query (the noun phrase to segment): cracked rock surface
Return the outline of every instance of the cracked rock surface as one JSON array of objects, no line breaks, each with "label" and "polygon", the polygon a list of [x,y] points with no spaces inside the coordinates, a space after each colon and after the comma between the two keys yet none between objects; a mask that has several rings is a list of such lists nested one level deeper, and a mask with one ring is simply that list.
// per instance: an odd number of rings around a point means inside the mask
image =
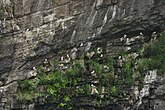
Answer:
[{"label": "cracked rock surface", "polygon": [[[137,41],[132,44],[128,45],[123,44],[120,39],[126,34],[128,37],[132,38],[135,36],[139,35],[140,32],[143,32],[145,41],[149,41],[149,36],[153,31],[162,32],[165,28],[165,0],[1,0],[0,3],[0,88],[3,92],[0,91],[0,110],[12,110],[13,106],[14,106],[13,99],[11,99],[12,94],[16,93],[17,84],[15,81],[24,79],[29,78],[29,74],[33,67],[40,65],[44,60],[46,58],[51,58],[55,56],[57,51],[61,49],[67,49],[69,50],[77,46],[82,42],[87,44],[88,42],[97,43],[98,42],[105,46],[108,52],[112,55],[120,51],[133,50],[137,48],[141,44]],[[154,94],[157,96],[150,96],[157,98],[150,101],[154,106],[154,110],[164,110],[165,106],[165,102],[163,98],[158,96],[164,96],[165,82],[162,77],[161,82],[158,82],[158,86],[154,90]],[[146,105],[148,108],[149,104],[144,102],[144,106],[141,106],[141,110],[146,110]],[[24,109],[29,110],[33,110],[33,105],[29,105],[28,107],[24,107]]]}]

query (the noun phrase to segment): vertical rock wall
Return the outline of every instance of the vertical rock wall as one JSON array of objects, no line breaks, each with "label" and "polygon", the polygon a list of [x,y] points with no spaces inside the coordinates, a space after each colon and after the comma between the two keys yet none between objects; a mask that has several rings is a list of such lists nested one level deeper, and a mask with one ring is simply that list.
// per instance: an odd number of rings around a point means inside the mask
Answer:
[{"label": "vertical rock wall", "polygon": [[[91,42],[93,43],[100,42],[104,44],[110,54],[116,53],[122,50],[127,50],[136,48],[140,44],[134,43],[130,45],[125,45],[120,42],[120,37],[121,39],[125,33],[129,37],[133,37],[140,34],[138,32],[143,32],[147,41],[149,36],[153,31],[162,31],[165,26],[165,1],[163,0],[1,0],[0,3],[0,85],[1,91],[3,91],[1,100],[2,104],[0,106],[7,107],[2,109],[3,110],[8,109],[13,107],[12,101],[9,97],[16,92],[16,85],[15,81],[27,78],[29,78],[29,73],[33,66],[37,66],[43,62],[44,58],[50,58],[56,55],[56,52],[62,49],[70,49],[78,45],[82,42]],[[8,106],[4,105],[8,102]],[[6,96],[5,92],[7,93],[8,97]]]}]

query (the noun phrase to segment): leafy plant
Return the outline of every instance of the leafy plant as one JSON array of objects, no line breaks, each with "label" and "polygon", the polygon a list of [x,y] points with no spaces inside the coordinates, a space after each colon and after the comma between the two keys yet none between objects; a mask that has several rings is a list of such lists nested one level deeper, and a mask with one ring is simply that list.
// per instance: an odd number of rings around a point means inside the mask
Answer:
[{"label": "leafy plant", "polygon": [[143,56],[144,58],[140,60],[138,65],[138,69],[140,72],[144,72],[144,70],[152,70],[157,69],[160,74],[165,72],[164,70],[165,60],[165,56],[164,58],[165,52],[165,33],[162,33],[160,37],[159,37],[157,41],[153,42],[152,42],[146,46],[144,50],[144,54]]},{"label": "leafy plant", "polygon": [[[121,85],[131,86],[134,84],[134,80],[133,75],[139,72],[140,76],[139,80],[140,80],[142,88],[142,83],[144,79],[143,74],[144,72],[149,70],[158,69],[158,73],[165,73],[165,56],[164,58],[165,52],[165,34],[161,34],[163,35],[155,42],[145,46],[143,50],[139,48],[139,52],[142,58],[138,60],[137,68],[133,72],[134,63],[135,63],[133,58],[129,56],[127,52],[122,52],[119,54],[125,58],[120,69],[122,71],[116,74],[117,69],[115,67],[115,59],[106,54],[101,57],[99,53],[90,59],[80,58],[77,60],[73,60],[70,64],[66,70],[60,70],[57,65],[59,65],[59,61],[55,60],[51,61],[55,69],[48,73],[44,73],[44,68],[42,65],[37,68],[39,73],[37,77],[35,78],[19,81],[19,87],[18,91],[17,98],[20,101],[26,102],[33,101],[36,99],[44,98],[44,103],[49,104],[53,104],[49,107],[53,109],[55,108],[62,109],[74,109],[73,103],[76,103],[73,98],[85,95],[86,96],[91,96],[91,83],[92,78],[91,71],[95,71],[99,83],[97,89],[99,93],[97,96],[99,100],[98,108],[101,106],[100,95],[103,87],[107,88],[108,93],[108,97],[114,98],[119,95],[121,91],[120,88]],[[105,71],[105,66],[107,67],[107,71]],[[63,49],[60,54],[64,53]]]},{"label": "leafy plant", "polygon": [[110,89],[110,94],[113,96],[117,96],[119,92],[118,88],[115,86],[111,86]]},{"label": "leafy plant", "polygon": [[98,75],[102,73],[103,71],[103,66],[97,62],[92,60],[88,62],[90,63],[89,64],[90,70],[94,70]]},{"label": "leafy plant", "polygon": [[122,72],[122,76],[125,81],[126,82],[130,85],[134,84],[133,83],[132,73],[133,74],[132,68],[131,64],[132,66],[131,60],[126,60],[128,61],[125,61],[123,65],[121,70]]}]

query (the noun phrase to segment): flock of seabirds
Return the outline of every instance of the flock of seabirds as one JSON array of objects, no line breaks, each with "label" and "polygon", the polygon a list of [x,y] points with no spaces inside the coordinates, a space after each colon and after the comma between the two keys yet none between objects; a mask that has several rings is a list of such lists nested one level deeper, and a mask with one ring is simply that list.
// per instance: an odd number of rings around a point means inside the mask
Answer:
[{"label": "flock of seabirds", "polygon": [[[79,46],[79,49],[75,48],[72,49],[70,53],[70,54],[65,55],[60,57],[60,62],[58,66],[60,70],[65,70],[69,68],[67,64],[71,63],[71,61],[76,59],[77,58],[77,54],[81,54],[79,53],[78,53],[80,48],[84,46],[84,45],[82,42]],[[90,49],[92,44],[93,43],[89,42],[84,50],[88,59],[92,59],[93,56],[97,54],[101,58],[103,58],[104,54],[103,53],[103,49],[100,47],[98,47],[96,52],[93,51],[89,52],[88,52]],[[134,42],[136,40],[141,40],[141,42],[144,42],[144,36],[142,32],[140,32],[140,35],[133,38],[128,38],[127,35],[124,35],[121,39],[120,37],[120,41],[125,43],[125,45],[131,45],[131,42]],[[99,83],[98,79],[97,79],[98,77],[95,71],[96,70],[91,70],[90,74],[92,75],[93,79],[91,82],[91,94],[97,94],[99,93],[95,85],[95,84]],[[47,60],[49,59],[45,59],[43,63],[44,68],[45,72],[50,72],[51,70],[51,68],[52,64]],[[38,73],[38,71],[36,67],[32,67],[32,70],[30,72],[30,76],[32,77],[36,77]],[[119,56],[117,60],[117,63],[118,67],[122,67],[122,64],[125,59],[121,56]],[[152,33],[150,41],[152,42],[156,40],[158,36],[157,32],[156,31]],[[109,68],[108,66],[104,65],[103,67],[105,72],[108,72]],[[137,53],[133,53],[132,56],[135,60],[139,55]],[[106,94],[105,89],[105,87],[102,87],[102,94]],[[128,48],[125,50],[130,50],[131,48],[132,47]],[[137,65],[137,62],[135,62],[135,65]],[[103,97],[104,97],[104,95],[100,96]],[[84,62],[83,63],[84,65]]]}]

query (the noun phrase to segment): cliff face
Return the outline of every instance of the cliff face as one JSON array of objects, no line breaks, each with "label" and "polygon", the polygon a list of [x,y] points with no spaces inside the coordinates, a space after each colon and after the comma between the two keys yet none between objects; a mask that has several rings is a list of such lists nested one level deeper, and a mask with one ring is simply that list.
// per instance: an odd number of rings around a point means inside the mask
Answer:
[{"label": "cliff face", "polygon": [[[83,42],[85,44],[90,42],[93,44],[104,45],[108,53],[112,55],[121,51],[133,50],[140,45],[137,41],[129,45],[124,45],[120,40],[126,33],[129,38],[139,35],[140,32],[143,32],[144,36],[144,40],[147,41],[150,39],[149,37],[153,31],[161,32],[165,27],[165,0],[1,0],[0,3],[0,84],[2,92],[1,94],[2,96],[0,106],[5,107],[3,110],[8,109],[13,107],[12,99],[9,98],[16,92],[17,85],[15,81],[20,80],[31,77],[30,74],[30,70],[32,70],[32,67],[40,65],[44,60],[46,58],[51,58],[55,56],[57,52],[61,49],[65,49],[69,50],[79,45]],[[164,102],[161,103],[164,105]]]}]

